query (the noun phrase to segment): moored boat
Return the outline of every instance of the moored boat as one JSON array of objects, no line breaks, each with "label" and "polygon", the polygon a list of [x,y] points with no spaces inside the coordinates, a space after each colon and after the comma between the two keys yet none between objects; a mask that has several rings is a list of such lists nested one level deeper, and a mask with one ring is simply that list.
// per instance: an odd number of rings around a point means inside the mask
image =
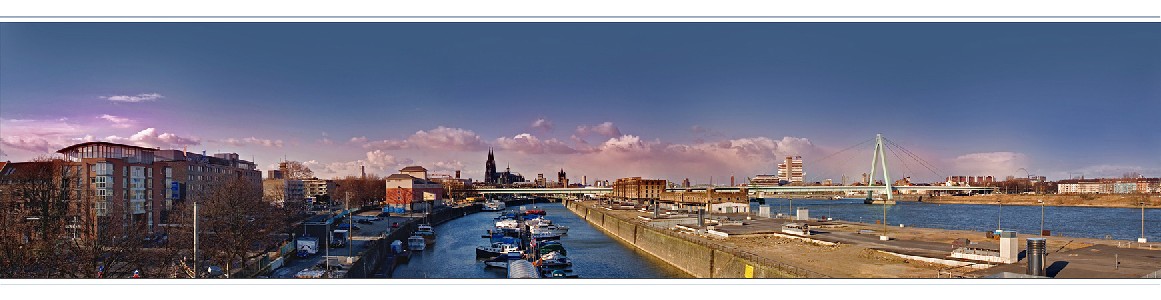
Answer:
[{"label": "moored boat", "polygon": [[420,224],[417,229],[413,234],[421,236],[425,239],[425,244],[429,245],[434,244],[436,236],[432,226],[428,224]]},{"label": "moored boat", "polygon": [[486,246],[477,246],[476,251],[477,257],[487,257],[489,258],[502,255],[510,255],[507,253],[515,252],[522,255],[523,251],[519,249],[518,245],[503,243],[499,242],[495,242],[490,245]]},{"label": "moored boat", "polygon": [[413,251],[421,251],[425,250],[427,244],[424,237],[418,235],[414,235],[408,238],[408,248]]}]

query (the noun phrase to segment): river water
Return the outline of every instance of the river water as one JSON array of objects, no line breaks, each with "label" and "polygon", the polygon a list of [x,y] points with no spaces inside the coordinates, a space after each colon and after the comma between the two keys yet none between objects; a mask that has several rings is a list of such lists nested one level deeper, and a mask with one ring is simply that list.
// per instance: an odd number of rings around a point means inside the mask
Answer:
[{"label": "river water", "polygon": [[[989,231],[997,229],[997,220],[1001,229],[1016,231],[1022,235],[1036,235],[1040,232],[1041,206],[1007,206],[968,204],[938,204],[918,202],[898,202],[898,205],[887,205],[887,224],[896,226],[901,223],[907,226],[958,230]],[[1053,236],[1064,236],[1135,241],[1141,234],[1141,209],[1124,208],[1076,207],[1062,207],[1046,206],[1044,210],[1044,229],[1052,231]],[[864,204],[862,199],[823,200],[813,199],[782,199],[766,198],[765,202],[774,213],[790,214],[792,204],[794,208],[807,207],[811,217],[829,216],[839,220],[872,223],[882,218],[883,206]],[[1151,241],[1161,241],[1161,209],[1146,209],[1144,217],[1145,236]],[[757,212],[758,203],[752,203],[753,212]]]},{"label": "river water", "polygon": [[[541,203],[524,206],[530,209],[534,206],[547,212],[546,217],[557,224],[568,226],[570,232],[560,240],[573,263],[572,272],[582,278],[690,278],[688,274],[597,229],[558,203]],[[498,268],[485,268],[483,262],[475,258],[475,247],[486,243],[486,230],[494,226],[494,219],[499,214],[495,212],[479,212],[446,222],[434,228],[437,235],[436,243],[420,253],[413,255],[410,261],[397,267],[391,276],[395,278],[507,278],[506,270]]]}]

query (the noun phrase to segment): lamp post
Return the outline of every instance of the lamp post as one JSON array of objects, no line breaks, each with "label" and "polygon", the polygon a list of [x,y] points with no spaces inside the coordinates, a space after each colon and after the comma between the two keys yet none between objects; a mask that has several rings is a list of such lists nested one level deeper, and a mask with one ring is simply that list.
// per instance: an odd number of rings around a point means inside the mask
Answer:
[{"label": "lamp post", "polygon": [[1040,203],[1042,207],[1041,226],[1040,236],[1044,236],[1044,226],[1045,212],[1045,208],[1044,201],[1042,200],[1038,200],[1038,203]]},{"label": "lamp post", "polygon": [[1144,223],[1144,216],[1145,202],[1141,201],[1143,202],[1140,202],[1141,208],[1141,236],[1138,240],[1139,243],[1146,243],[1147,241],[1146,236],[1145,238]]},{"label": "lamp post", "polygon": [[997,200],[998,205],[997,222],[997,230],[1001,230],[1001,224],[1002,206],[1002,202],[1001,200]]}]

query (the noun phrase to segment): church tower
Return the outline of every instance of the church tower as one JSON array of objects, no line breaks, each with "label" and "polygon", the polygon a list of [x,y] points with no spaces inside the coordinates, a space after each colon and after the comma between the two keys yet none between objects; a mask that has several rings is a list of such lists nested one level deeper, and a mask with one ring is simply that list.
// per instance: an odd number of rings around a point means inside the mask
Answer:
[{"label": "church tower", "polygon": [[566,174],[566,173],[562,168],[558,173],[558,182],[561,186],[562,187],[567,188],[568,186],[568,180]]},{"label": "church tower", "polygon": [[498,183],[498,180],[496,170],[496,166],[492,149],[490,147],[486,164],[485,179],[485,183],[492,184]]}]

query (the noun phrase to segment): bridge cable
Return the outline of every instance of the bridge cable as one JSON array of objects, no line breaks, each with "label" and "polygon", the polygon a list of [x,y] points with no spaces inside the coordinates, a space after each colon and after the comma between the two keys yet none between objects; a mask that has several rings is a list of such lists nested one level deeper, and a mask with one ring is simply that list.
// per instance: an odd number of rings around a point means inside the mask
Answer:
[{"label": "bridge cable", "polygon": [[[871,138],[831,154],[818,160],[812,161],[811,164],[820,164],[828,159],[832,158],[837,155],[863,145],[871,142],[875,140],[874,138]],[[853,154],[840,164],[840,166],[846,164],[850,161],[856,157]],[[818,172],[809,178],[811,179],[807,182],[814,182],[814,180],[818,178]]]},{"label": "bridge cable", "polygon": [[897,147],[907,155],[918,162],[930,171],[935,175],[941,177],[945,177],[939,168],[928,162],[906,148],[892,141],[888,140],[888,143]]},{"label": "bridge cable", "polygon": [[906,148],[898,144],[891,140],[884,138],[888,143],[898,148],[907,155],[918,162],[922,166],[929,170],[935,175],[940,177],[936,179],[941,179],[946,177],[940,169],[932,164],[928,162]]},{"label": "bridge cable", "polygon": [[901,175],[899,179],[903,179],[903,178],[907,177],[907,173],[910,173],[914,175],[914,172],[910,169],[905,160],[902,159],[894,149],[899,147],[887,147],[887,145],[884,145],[884,148],[886,148],[902,163],[904,167],[907,171],[908,172]]}]

